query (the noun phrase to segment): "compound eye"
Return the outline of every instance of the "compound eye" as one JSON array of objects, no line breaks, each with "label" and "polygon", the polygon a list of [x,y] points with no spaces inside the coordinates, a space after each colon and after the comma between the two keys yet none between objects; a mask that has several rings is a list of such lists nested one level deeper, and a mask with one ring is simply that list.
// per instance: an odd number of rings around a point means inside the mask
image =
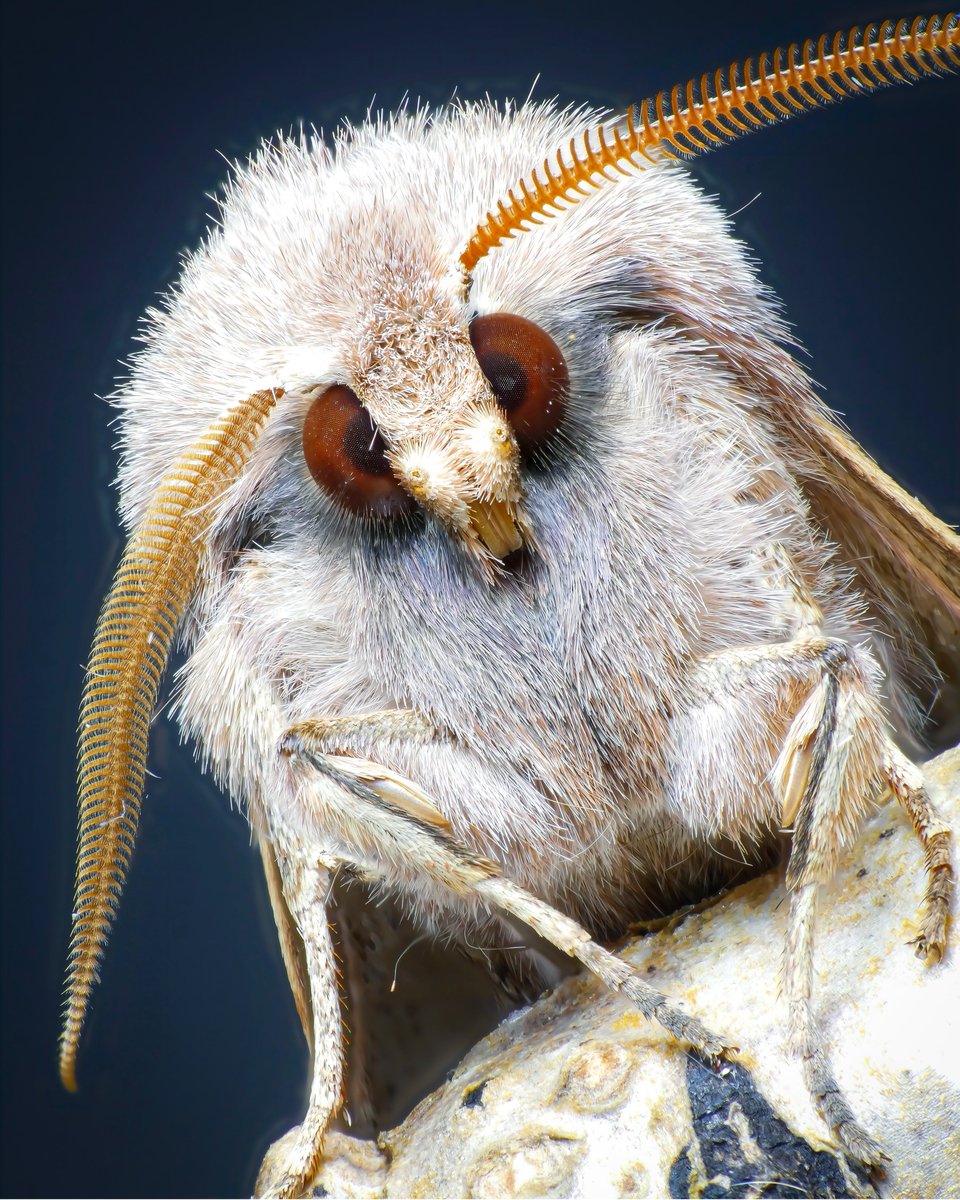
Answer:
[{"label": "compound eye", "polygon": [[334,385],[322,392],[311,404],[303,426],[303,452],[308,469],[315,480],[341,506],[355,514],[373,517],[393,517],[411,511],[415,503],[398,482],[386,455],[386,447],[367,410],[353,391],[344,385]]},{"label": "compound eye", "polygon": [[558,346],[546,332],[532,321],[510,313],[496,313],[474,317],[469,329],[471,342],[480,366],[500,404],[506,412],[513,428],[521,452],[528,453],[537,449],[549,440],[563,420],[569,384],[569,375],[564,358]]}]

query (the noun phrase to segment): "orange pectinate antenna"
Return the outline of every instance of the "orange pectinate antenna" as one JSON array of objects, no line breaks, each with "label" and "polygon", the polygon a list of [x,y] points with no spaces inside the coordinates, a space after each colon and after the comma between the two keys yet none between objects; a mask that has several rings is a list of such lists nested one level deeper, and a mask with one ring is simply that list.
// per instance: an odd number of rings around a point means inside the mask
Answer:
[{"label": "orange pectinate antenna", "polygon": [[161,680],[180,618],[190,599],[218,499],[240,474],[281,390],[257,392],[215,423],[165,477],[125,552],[98,620],[87,670],[80,715],[79,758],[79,822],[76,883],[63,1029],[60,1046],[60,1075],[66,1089],[76,1089],[75,1061],[81,1028],[132,853],[137,830],[146,768],[149,730]]},{"label": "orange pectinate antenna", "polygon": [[573,204],[610,179],[610,169],[625,175],[644,166],[637,159],[691,157],[800,112],[880,87],[960,68],[960,15],[952,13],[947,16],[883,22],[790,46],[729,67],[648,99],[620,120],[589,130],[555,155],[521,182],[477,228],[459,259],[468,276],[480,259],[507,238]]}]

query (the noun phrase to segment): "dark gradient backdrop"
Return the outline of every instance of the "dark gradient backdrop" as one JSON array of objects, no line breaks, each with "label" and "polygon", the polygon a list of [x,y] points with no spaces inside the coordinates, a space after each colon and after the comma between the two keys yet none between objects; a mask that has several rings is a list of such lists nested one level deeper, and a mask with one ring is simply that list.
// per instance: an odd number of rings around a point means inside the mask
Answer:
[{"label": "dark gradient backdrop", "polygon": [[[457,88],[462,96],[523,96],[539,74],[538,95],[618,105],[747,53],[888,13],[861,3],[750,4],[612,5],[596,0],[573,14],[562,5],[183,3],[8,3],[5,34],[4,584],[3,1195],[247,1195],[266,1141],[294,1122],[303,1099],[306,1064],[245,823],[199,774],[164,718],[155,727],[150,788],[138,852],[80,1058],[80,1094],[68,1097],[56,1081],[55,1047],[72,886],[75,722],[84,662],[99,603],[121,549],[109,485],[115,466],[105,395],[131,343],[138,315],[175,276],[179,253],[199,239],[228,158],[243,154],[272,132],[304,120],[330,128],[343,114],[359,121],[371,100],[394,107],[406,93],[441,103]],[[779,292],[829,399],[883,464],[948,519],[957,520],[958,174],[960,79],[863,99],[746,140],[697,168],[761,256],[765,277]]]}]

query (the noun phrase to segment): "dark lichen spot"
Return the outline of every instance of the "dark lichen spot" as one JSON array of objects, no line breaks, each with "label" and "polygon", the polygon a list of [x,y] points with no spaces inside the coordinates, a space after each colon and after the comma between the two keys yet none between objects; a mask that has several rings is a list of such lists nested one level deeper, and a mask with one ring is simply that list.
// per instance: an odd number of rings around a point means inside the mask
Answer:
[{"label": "dark lichen spot", "polygon": [[483,1107],[483,1094],[489,1080],[483,1080],[478,1084],[468,1088],[465,1092],[460,1107],[467,1108]]},{"label": "dark lichen spot", "polygon": [[868,869],[864,867],[857,871],[856,876],[859,880],[863,878],[868,874]]},{"label": "dark lichen spot", "polygon": [[685,1148],[671,1165],[668,1178],[669,1196],[678,1198],[690,1196],[690,1186],[692,1171],[691,1159],[687,1148]]},{"label": "dark lichen spot", "polygon": [[330,1196],[324,1185],[318,1184],[313,1190],[311,1194],[312,1198],[324,1198]]},{"label": "dark lichen spot", "polygon": [[[695,1138],[706,1177],[697,1194],[703,1197],[741,1197],[748,1195],[771,1197],[844,1197],[851,1193],[850,1179],[833,1153],[818,1151],[787,1128],[760,1093],[749,1071],[740,1064],[730,1063],[719,1073],[691,1055],[687,1057],[686,1078]],[[671,1197],[690,1196],[692,1143],[675,1160],[668,1176]],[[848,1164],[848,1170],[868,1187],[868,1176],[857,1164]]]}]

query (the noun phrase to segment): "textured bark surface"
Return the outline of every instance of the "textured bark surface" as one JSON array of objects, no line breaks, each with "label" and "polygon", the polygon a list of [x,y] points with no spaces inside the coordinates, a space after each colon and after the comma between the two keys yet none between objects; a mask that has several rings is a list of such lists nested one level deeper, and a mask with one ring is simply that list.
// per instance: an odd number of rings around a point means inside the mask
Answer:
[{"label": "textured bark surface", "polygon": [[[713,1073],[628,1006],[583,975],[570,978],[536,1004],[511,1016],[467,1055],[448,1081],[418,1105],[402,1124],[373,1143],[332,1133],[313,1195],[346,1196],[528,1197],[873,1195],[871,1184],[841,1157],[806,1092],[799,1065],[785,1050],[786,1012],[779,996],[786,909],[781,878],[773,872],[732,891],[708,907],[627,942],[623,954],[657,985],[741,1048],[732,1063]],[[862,1123],[883,1143],[893,1163],[877,1190],[881,1196],[960,1196],[960,962],[955,915],[948,958],[936,967],[917,961],[909,944],[924,883],[920,849],[904,813],[892,802],[871,818],[822,897],[817,933],[815,1004],[834,1071]],[[928,764],[924,773],[932,796],[960,841],[960,751],[959,747]]]}]

